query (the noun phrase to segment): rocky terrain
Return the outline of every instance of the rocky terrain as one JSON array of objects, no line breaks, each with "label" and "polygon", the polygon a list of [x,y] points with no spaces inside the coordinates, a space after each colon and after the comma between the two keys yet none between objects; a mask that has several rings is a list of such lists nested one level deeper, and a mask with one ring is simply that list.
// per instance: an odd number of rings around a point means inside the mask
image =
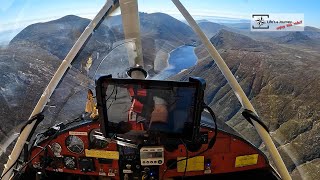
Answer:
[{"label": "rocky terrain", "polygon": [[[284,46],[299,50],[302,50],[306,52],[316,53],[320,51],[320,38],[319,36],[320,32],[316,31],[315,29],[307,28],[306,27],[307,31],[305,31],[299,32],[301,31],[295,32],[291,32],[286,35],[280,37],[274,40],[276,42]],[[307,30],[310,29],[309,31]]]},{"label": "rocky terrain", "polygon": [[[166,14],[162,13],[154,13],[150,14],[144,13],[139,13],[142,39],[142,45],[145,67],[149,72],[151,76],[167,67],[167,60],[169,53],[177,47],[186,44],[190,44],[193,42],[197,41],[197,39],[191,28],[187,25],[176,19]],[[114,30],[112,31],[122,32],[122,20],[120,16],[115,16],[108,19],[104,24],[108,24]]]},{"label": "rocky terrain", "polygon": [[279,44],[280,43],[287,44],[306,43],[311,43],[309,42],[313,40],[308,36],[302,33],[303,32],[296,31],[298,32],[291,32],[284,36],[278,39]]},{"label": "rocky terrain", "polygon": [[[250,27],[250,23],[228,23],[218,24],[213,22],[207,21],[200,21],[198,24],[209,38],[210,38],[216,34],[219,30],[224,29],[235,33],[244,35],[256,40],[270,42],[274,42],[278,43],[280,41],[285,39],[286,37],[290,39],[291,34],[297,34],[294,41],[301,41],[303,36],[305,36],[305,38],[310,38],[311,40],[312,41],[319,42],[320,38],[320,29],[313,27],[309,26],[305,26],[304,31],[294,32],[286,31],[282,31],[274,32],[276,31],[268,32],[255,32],[251,31]],[[310,43],[311,42],[307,41],[307,44],[303,44],[304,48],[309,47],[310,49]],[[283,43],[287,46],[289,44]]]},{"label": "rocky terrain", "polygon": [[[1,102],[1,107],[7,107],[2,109],[1,118],[8,123],[2,128],[7,129],[11,129],[28,117],[39,97],[63,59],[78,37],[89,22],[89,20],[73,16],[67,16],[60,19],[46,23],[40,23],[31,25],[24,29],[16,36],[12,39],[8,46],[0,51],[1,71],[1,77],[0,81],[1,91],[1,98],[5,100]],[[94,34],[92,39],[78,56],[73,64],[72,71],[76,70],[83,71],[83,61],[95,48],[99,51],[109,51],[110,48],[115,38],[111,36],[105,36],[108,44],[103,46],[95,42],[96,38],[102,39],[104,35],[109,35],[108,28],[105,26],[106,31],[102,30]],[[6,136],[6,132],[5,130],[0,133],[1,138]],[[10,116],[7,113],[15,112],[18,108],[20,113],[15,113]]]},{"label": "rocky terrain", "polygon": [[[50,22],[33,24],[24,29],[12,39],[9,45],[0,49],[0,117],[3,124],[0,128],[0,139],[1,144],[15,132],[20,132],[21,123],[26,121],[31,113],[41,94],[58,67],[81,33],[90,21],[86,19],[71,15]],[[91,80],[95,73],[95,69],[101,64],[107,64],[105,71],[99,73],[107,74],[128,68],[127,64],[125,47],[121,45],[123,37],[121,22],[121,18],[115,16],[111,24],[103,23],[95,31],[80,53],[77,56],[67,74],[54,93],[49,103],[45,109],[46,121],[40,124],[40,128],[52,126],[53,124],[57,123],[56,119],[61,119],[70,120],[78,116],[84,111],[87,88],[89,87],[93,88],[94,82]],[[148,14],[142,13],[140,16],[142,26],[141,31],[145,33],[142,38],[144,58],[146,67],[152,75],[166,67],[163,65],[155,64],[155,60],[166,62],[169,52],[179,46],[194,41],[195,37],[190,27],[183,23],[165,14],[158,13],[154,14]],[[8,154],[3,154],[7,147],[0,146],[1,164],[6,160]],[[89,57],[92,57],[93,62],[88,64]],[[104,59],[108,62],[99,63]],[[189,38],[183,38],[186,33]],[[112,58],[107,58],[109,53]],[[174,23],[174,27],[170,26]]]},{"label": "rocky terrain", "polygon": [[222,29],[225,29],[231,31],[236,29],[234,29],[230,28],[224,25],[223,25],[216,23],[208,21],[203,21],[205,22],[198,22],[198,24],[199,26],[206,35],[206,36],[210,38],[216,34]]},{"label": "rocky terrain", "polygon": [[[319,169],[320,135],[319,131],[320,119],[320,114],[318,90],[320,87],[320,54],[309,51],[300,50],[268,42],[259,42],[249,37],[222,29],[210,39],[211,43],[215,45],[253,104],[263,121],[268,126],[282,156],[294,179],[300,179],[301,175],[306,179],[314,179],[320,175]],[[173,78],[183,80],[188,76],[199,76],[205,78],[207,82],[206,100],[217,114],[217,116],[231,126],[243,136],[257,146],[264,150],[266,149],[257,134],[250,124],[245,121],[240,114],[243,109],[224,78],[215,64],[202,45],[196,48],[196,53],[199,59],[197,65]],[[299,33],[288,34],[292,37],[292,41],[300,41],[301,37]],[[303,46],[308,49],[308,43]],[[303,35],[304,39],[309,39]]]}]

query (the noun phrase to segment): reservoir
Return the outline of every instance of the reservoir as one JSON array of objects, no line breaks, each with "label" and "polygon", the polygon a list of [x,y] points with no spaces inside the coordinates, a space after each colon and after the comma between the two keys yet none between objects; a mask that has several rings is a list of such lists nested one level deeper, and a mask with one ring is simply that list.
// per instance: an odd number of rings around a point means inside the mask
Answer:
[{"label": "reservoir", "polygon": [[182,70],[187,69],[195,65],[197,61],[197,58],[194,52],[195,47],[191,46],[185,46],[187,45],[179,47],[171,52],[169,58],[168,63],[169,61],[169,66],[162,71],[157,75],[152,78],[153,79],[162,80],[166,79],[171,76],[177,74],[182,71]]}]

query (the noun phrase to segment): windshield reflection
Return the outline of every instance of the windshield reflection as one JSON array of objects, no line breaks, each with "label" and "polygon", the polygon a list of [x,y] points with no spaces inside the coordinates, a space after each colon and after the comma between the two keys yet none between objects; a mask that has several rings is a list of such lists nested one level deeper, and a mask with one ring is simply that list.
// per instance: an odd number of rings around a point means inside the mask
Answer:
[{"label": "windshield reflection", "polygon": [[[214,19],[198,19],[198,24],[203,28],[211,43],[215,45],[258,112],[261,118],[270,129],[271,133],[290,171],[297,176],[301,173],[297,166],[314,168],[318,161],[319,156],[318,125],[319,110],[317,93],[319,78],[319,72],[317,68],[319,64],[319,29],[307,25],[304,32],[255,33],[248,31],[248,21],[242,20],[229,24],[236,19],[210,17]],[[9,150],[8,146],[17,136],[20,131],[20,124],[26,121],[45,87],[72,46],[91,20],[73,15],[68,15],[48,22],[36,23],[25,28],[3,46],[0,50],[1,77],[0,98],[2,110],[0,114],[3,125],[0,129],[0,152],[2,160],[8,157],[2,153]],[[185,81],[191,76],[198,76],[204,78],[208,84],[205,96],[206,101],[216,113],[220,123],[219,127],[238,134],[265,151],[264,145],[254,129],[241,115],[242,107],[218,68],[201,43],[187,24],[165,13],[144,13],[140,13],[144,67],[148,74],[148,79],[161,79]],[[53,94],[44,110],[45,119],[39,126],[36,133],[60,122],[69,122],[84,115],[88,89],[94,91],[96,78],[102,75],[112,74],[115,78],[129,78],[126,72],[130,66],[130,58],[127,47],[131,45],[132,41],[124,38],[121,16],[116,15],[105,19],[95,31],[75,59]],[[196,5],[189,9],[197,10]],[[210,121],[205,116],[203,121]]]}]

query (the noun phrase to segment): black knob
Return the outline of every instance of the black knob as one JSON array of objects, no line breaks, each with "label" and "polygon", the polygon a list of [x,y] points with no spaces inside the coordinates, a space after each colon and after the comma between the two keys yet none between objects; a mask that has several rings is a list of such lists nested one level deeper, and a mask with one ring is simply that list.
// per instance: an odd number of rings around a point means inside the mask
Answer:
[{"label": "black knob", "polygon": [[150,170],[150,168],[146,167],[145,166],[144,170],[147,174]]}]

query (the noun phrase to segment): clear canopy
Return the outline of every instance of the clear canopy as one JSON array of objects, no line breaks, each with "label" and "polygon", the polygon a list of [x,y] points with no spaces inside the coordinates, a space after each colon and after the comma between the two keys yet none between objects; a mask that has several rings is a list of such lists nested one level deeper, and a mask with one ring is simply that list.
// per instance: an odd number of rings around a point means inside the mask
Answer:
[{"label": "clear canopy", "polygon": [[[305,20],[309,22],[303,31],[281,32],[252,32],[250,28],[251,14],[258,11],[275,12],[268,4],[278,4],[273,1],[258,2],[245,1],[225,2],[209,1],[182,1],[215,47],[217,48],[256,109],[263,122],[268,126],[271,135],[279,150],[292,177],[298,179],[302,176],[311,179],[318,173],[320,148],[319,131],[319,99],[318,92],[320,79],[319,64],[320,36],[319,26],[308,16],[319,15],[308,2],[299,6],[289,5],[293,10],[277,7],[280,12],[293,13],[297,10],[305,12]],[[0,146],[1,164],[5,163],[20,129],[28,118],[46,86],[72,46],[95,14],[104,3],[103,1],[39,2],[35,0],[30,0],[20,4],[19,1],[6,2],[0,14],[8,19],[0,26],[0,99],[1,109]],[[264,145],[255,130],[241,115],[243,109],[224,77],[198,38],[170,1],[153,1],[139,0],[140,27],[144,68],[148,73],[148,79],[187,81],[190,76],[203,77],[207,83],[205,101],[214,111],[219,120],[219,128],[223,129],[241,136],[267,153]],[[81,116],[85,113],[88,89],[92,89],[95,97],[95,81],[98,76],[110,74],[114,77],[129,78],[127,72],[130,67],[129,62],[128,49],[133,43],[131,39],[125,39],[119,10],[110,17],[107,17],[97,28],[76,57],[65,75],[55,90],[44,110],[45,119],[39,126],[36,133],[61,122],[65,123]],[[259,3],[265,4],[265,9],[261,9]],[[244,10],[237,11],[242,6]],[[45,13],[52,12],[51,16]],[[30,13],[33,8],[34,14]]]}]

